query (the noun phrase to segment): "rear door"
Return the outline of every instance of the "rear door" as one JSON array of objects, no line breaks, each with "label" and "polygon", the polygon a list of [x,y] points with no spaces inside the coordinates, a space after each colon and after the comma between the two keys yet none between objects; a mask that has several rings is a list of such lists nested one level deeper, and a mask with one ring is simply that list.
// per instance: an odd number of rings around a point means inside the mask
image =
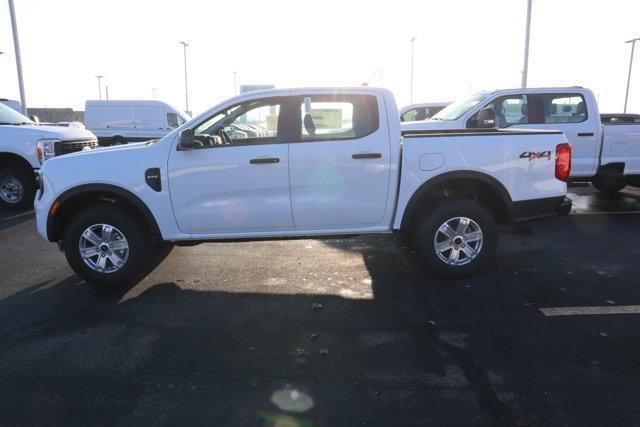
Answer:
[{"label": "rear door", "polygon": [[577,92],[549,93],[539,92],[529,96],[535,110],[539,111],[540,119],[531,124],[523,127],[562,131],[572,145],[572,166],[571,177],[590,176],[595,174],[598,166],[599,152],[599,141],[601,125],[597,114],[588,111],[586,101],[583,95]]},{"label": "rear door", "polygon": [[388,128],[383,99],[377,95],[351,94],[316,94],[302,91],[295,93],[298,135],[297,140],[289,145],[289,165],[293,219],[296,230],[331,230],[373,227],[379,224],[385,214],[390,174],[390,148]]}]

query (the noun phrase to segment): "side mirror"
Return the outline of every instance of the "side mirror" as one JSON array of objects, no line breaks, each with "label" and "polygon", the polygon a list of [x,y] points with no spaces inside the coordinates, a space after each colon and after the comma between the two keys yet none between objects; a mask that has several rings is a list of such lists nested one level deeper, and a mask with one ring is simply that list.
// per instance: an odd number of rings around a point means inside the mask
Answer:
[{"label": "side mirror", "polygon": [[494,128],[496,125],[495,111],[490,107],[485,107],[478,112],[476,122],[476,128]]},{"label": "side mirror", "polygon": [[181,131],[179,135],[178,150],[181,151],[191,150],[195,148],[194,132],[193,129],[188,128]]}]

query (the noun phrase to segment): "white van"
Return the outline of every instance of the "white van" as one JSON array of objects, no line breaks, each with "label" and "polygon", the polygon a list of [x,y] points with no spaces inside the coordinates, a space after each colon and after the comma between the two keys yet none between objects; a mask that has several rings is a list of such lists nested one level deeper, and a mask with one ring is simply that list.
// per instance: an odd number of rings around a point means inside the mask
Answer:
[{"label": "white van", "polygon": [[125,144],[129,142],[144,141],[161,138],[190,119],[186,115],[168,104],[160,101],[150,100],[87,100],[85,104],[85,126],[98,137],[100,146]]}]

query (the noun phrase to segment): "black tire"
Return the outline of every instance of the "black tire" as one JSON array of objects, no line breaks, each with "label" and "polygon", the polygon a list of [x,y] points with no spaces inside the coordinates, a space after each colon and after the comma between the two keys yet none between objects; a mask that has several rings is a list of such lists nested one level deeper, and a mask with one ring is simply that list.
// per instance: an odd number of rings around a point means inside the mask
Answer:
[{"label": "black tire", "polygon": [[126,144],[126,142],[123,137],[119,136],[114,136],[111,141],[111,145],[114,146]]},{"label": "black tire", "polygon": [[592,181],[593,186],[600,191],[606,194],[611,195],[615,194],[622,190],[627,184],[626,179],[621,177],[617,177],[595,176]]},{"label": "black tire", "polygon": [[[413,240],[419,260],[428,272],[443,277],[460,277],[476,273],[488,264],[494,256],[497,243],[497,233],[495,223],[491,214],[479,204],[467,199],[455,198],[435,201],[436,206],[428,212],[416,225]],[[439,242],[443,238],[447,240],[444,234],[439,231],[440,227],[449,222],[454,225],[458,223],[460,217],[472,220],[467,227],[469,234],[461,234],[445,242]],[[435,246],[436,236],[439,243],[453,242],[450,249],[441,253],[442,257],[449,258],[454,250],[454,245],[459,254],[458,265],[450,264],[441,259]],[[471,231],[477,231],[476,226],[481,232],[482,240],[470,241],[477,238],[478,234]],[[467,256],[467,251],[472,253],[478,248],[478,255]],[[469,241],[463,240],[467,235]]]},{"label": "black tire", "polygon": [[[157,258],[157,251],[151,243],[151,235],[146,231],[146,227],[125,211],[109,205],[95,205],[77,214],[70,222],[65,231],[63,244],[65,255],[69,264],[78,276],[88,282],[103,287],[122,287],[134,285],[148,274],[152,270],[150,262]],[[106,224],[115,228],[122,233],[128,244],[128,254],[123,266],[112,272],[102,272],[92,269],[83,259],[80,252],[80,239],[85,230],[96,224]]]},{"label": "black tire", "polygon": [[33,171],[16,165],[10,165],[6,166],[0,166],[0,207],[13,210],[24,210],[32,208],[36,190],[35,176]]}]

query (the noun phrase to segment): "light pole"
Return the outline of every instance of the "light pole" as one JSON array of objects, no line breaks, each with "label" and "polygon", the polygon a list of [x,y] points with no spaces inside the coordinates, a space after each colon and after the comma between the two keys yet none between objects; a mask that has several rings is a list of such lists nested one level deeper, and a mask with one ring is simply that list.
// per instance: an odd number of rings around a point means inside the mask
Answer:
[{"label": "light pole", "polygon": [[101,83],[101,79],[105,77],[104,75],[96,75],[95,77],[97,78],[99,93],[99,99],[102,100],[102,94]]},{"label": "light pole", "polygon": [[410,104],[414,103],[413,102],[413,95],[414,73],[414,42],[417,38],[418,37],[413,37],[409,40],[411,44],[411,67],[410,88]]},{"label": "light pole", "polygon": [[185,88],[185,94],[186,114],[190,115],[189,107],[188,102],[188,93],[187,72],[187,52],[186,48],[190,45],[183,41],[179,43],[183,45],[184,57],[184,66]]},{"label": "light pole", "polygon": [[20,96],[23,113],[27,115],[26,97],[25,95],[20,50],[15,12],[13,0],[8,0],[9,5],[10,17],[12,26],[14,46],[16,63],[18,80]]},{"label": "light pole", "polygon": [[234,96],[237,95],[237,72],[235,71],[233,71],[234,85]]},{"label": "light pole", "polygon": [[152,99],[154,99],[155,101],[156,96],[156,92],[157,88],[153,87],[155,88],[152,88]]},{"label": "light pole", "polygon": [[530,30],[532,0],[528,0],[527,11],[526,31],[525,38],[524,61],[521,86],[523,88],[527,87],[528,70],[529,54]]},{"label": "light pole", "polygon": [[631,75],[633,60],[635,46],[635,42],[639,40],[640,40],[640,38],[634,38],[636,39],[629,40],[624,43],[631,43],[632,45],[630,60],[626,90],[624,107],[624,111],[622,112],[626,113],[627,111],[628,94],[629,94],[630,83]]}]

